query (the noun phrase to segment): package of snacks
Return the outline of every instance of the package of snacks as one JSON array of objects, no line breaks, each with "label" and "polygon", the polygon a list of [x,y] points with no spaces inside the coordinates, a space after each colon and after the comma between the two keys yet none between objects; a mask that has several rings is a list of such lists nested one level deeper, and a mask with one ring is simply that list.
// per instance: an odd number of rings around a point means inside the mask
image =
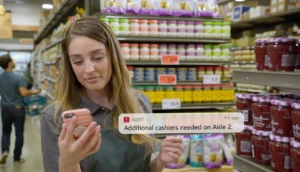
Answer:
[{"label": "package of snacks", "polygon": [[221,142],[224,138],[223,134],[208,134],[204,135],[204,164],[205,168],[220,168],[223,163],[223,158],[222,153],[223,155],[223,150],[221,146]]},{"label": "package of snacks", "polygon": [[209,0],[196,0],[195,16],[200,17],[212,17],[213,11],[211,4],[211,1]]},{"label": "package of snacks", "polygon": [[140,13],[141,5],[141,0],[126,0],[127,8],[127,14],[138,14]]},{"label": "package of snacks", "polygon": [[190,145],[190,136],[188,135],[180,135],[176,137],[178,137],[183,138],[183,147],[184,149],[178,161],[179,162],[173,163],[169,163],[165,166],[168,168],[176,169],[179,168],[184,168],[186,164],[188,154]]},{"label": "package of snacks", "polygon": [[174,0],[173,7],[174,7],[173,14],[175,16],[189,16],[187,17],[193,16],[193,11],[194,1],[192,0]]},{"label": "package of snacks", "polygon": [[224,139],[221,143],[221,145],[223,149],[227,162],[228,165],[232,165],[233,163],[233,155],[236,154],[236,150],[235,148],[232,134],[227,134],[224,138]]},{"label": "package of snacks", "polygon": [[212,8],[213,13],[212,16],[214,18],[221,18],[221,16],[219,6],[216,0],[210,0],[210,5]]},{"label": "package of snacks", "polygon": [[193,167],[204,167],[204,152],[203,139],[203,135],[199,134],[197,135],[190,135],[191,142],[190,147],[190,166]]},{"label": "package of snacks", "polygon": [[104,5],[105,8],[103,12],[106,13],[112,13],[125,14],[126,12],[126,1],[122,0],[105,0]]},{"label": "package of snacks", "polygon": [[157,14],[161,16],[172,16],[173,14],[173,0],[154,0],[157,2],[155,2],[158,7]]},{"label": "package of snacks", "polygon": [[141,0],[141,5],[140,14],[147,15],[155,15],[157,12],[157,6],[155,6],[154,1],[155,0]]}]

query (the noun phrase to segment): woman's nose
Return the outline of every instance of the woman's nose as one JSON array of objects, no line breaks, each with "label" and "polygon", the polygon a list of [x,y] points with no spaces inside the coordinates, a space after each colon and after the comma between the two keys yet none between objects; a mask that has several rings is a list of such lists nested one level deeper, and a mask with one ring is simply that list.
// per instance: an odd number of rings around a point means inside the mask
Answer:
[{"label": "woman's nose", "polygon": [[91,73],[95,71],[95,69],[94,65],[91,61],[87,61],[85,65],[85,72],[87,73]]}]

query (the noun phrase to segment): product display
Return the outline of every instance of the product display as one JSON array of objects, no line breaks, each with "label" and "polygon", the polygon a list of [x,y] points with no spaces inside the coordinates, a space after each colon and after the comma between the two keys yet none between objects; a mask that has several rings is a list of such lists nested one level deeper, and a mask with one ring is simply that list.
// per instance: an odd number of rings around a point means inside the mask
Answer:
[{"label": "product display", "polygon": [[235,133],[236,141],[236,145],[237,155],[246,156],[251,156],[253,155],[252,151],[251,140],[253,127],[245,125],[244,130],[240,133]]},{"label": "product display", "polygon": [[253,154],[255,158],[255,162],[261,164],[266,165],[270,165],[270,157],[269,140],[269,136],[271,133],[272,132],[268,132],[256,130],[252,130],[252,135],[251,140],[253,147]]}]

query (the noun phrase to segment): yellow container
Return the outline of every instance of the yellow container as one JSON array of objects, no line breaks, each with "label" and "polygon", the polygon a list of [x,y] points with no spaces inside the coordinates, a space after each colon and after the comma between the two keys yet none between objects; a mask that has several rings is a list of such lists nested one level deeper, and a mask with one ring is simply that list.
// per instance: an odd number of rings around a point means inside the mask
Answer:
[{"label": "yellow container", "polygon": [[203,95],[203,102],[206,103],[213,101],[212,100],[212,93],[211,86],[209,85],[205,85],[204,84],[202,93]]},{"label": "yellow container", "polygon": [[155,88],[155,92],[154,96],[155,94],[154,101],[155,103],[160,104],[162,103],[162,99],[164,99],[164,86],[156,86]]},{"label": "yellow container", "polygon": [[184,96],[184,92],[183,88],[185,87],[182,86],[174,86],[175,91],[174,92],[174,98],[182,100],[180,101],[183,102]]},{"label": "yellow container", "polygon": [[228,87],[228,91],[229,89],[228,94],[229,100],[227,101],[234,101],[234,94],[235,96],[234,85],[233,84],[229,84]]},{"label": "yellow container", "polygon": [[226,102],[229,101],[230,97],[229,99],[229,90],[227,86],[227,84],[223,84],[221,89],[220,90],[221,94],[220,92],[221,96],[221,100],[222,102]]},{"label": "yellow container", "polygon": [[174,94],[175,93],[174,88],[173,86],[165,86],[164,97],[166,99],[173,99],[175,97]]},{"label": "yellow container", "polygon": [[155,93],[154,86],[145,86],[145,91],[144,92],[147,96],[149,99],[151,103],[155,103]]},{"label": "yellow container", "polygon": [[193,100],[192,95],[192,86],[184,86],[184,94],[183,103],[192,103],[192,98]]},{"label": "yellow container", "polygon": [[193,100],[193,103],[201,103],[203,101],[202,97],[203,99],[202,86],[194,86],[193,89],[192,93],[193,92],[192,98],[193,98],[192,102]]},{"label": "yellow container", "polygon": [[212,102],[220,102],[221,100],[221,94],[220,85],[212,85]]}]

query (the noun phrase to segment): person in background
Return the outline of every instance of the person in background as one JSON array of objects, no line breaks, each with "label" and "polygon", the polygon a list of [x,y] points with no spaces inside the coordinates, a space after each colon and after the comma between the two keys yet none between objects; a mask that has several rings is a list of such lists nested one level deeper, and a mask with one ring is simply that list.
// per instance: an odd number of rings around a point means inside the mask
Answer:
[{"label": "person in background", "polygon": [[8,55],[4,55],[0,57],[0,66],[4,69],[4,73],[0,74],[0,85],[1,107],[2,121],[3,125],[2,142],[2,156],[0,160],[0,164],[5,164],[7,160],[9,152],[10,140],[10,136],[12,128],[12,124],[16,125],[15,126],[16,137],[14,153],[14,163],[21,163],[25,161],[23,158],[21,159],[22,150],[24,139],[25,110],[23,97],[39,94],[39,90],[31,90],[33,91],[27,89],[27,84],[22,76],[14,73],[12,71],[15,66],[13,59]]},{"label": "person in background", "polygon": [[27,84],[27,89],[32,89],[33,79],[31,75],[31,66],[29,62],[27,65],[26,71],[24,73],[24,78]]}]

